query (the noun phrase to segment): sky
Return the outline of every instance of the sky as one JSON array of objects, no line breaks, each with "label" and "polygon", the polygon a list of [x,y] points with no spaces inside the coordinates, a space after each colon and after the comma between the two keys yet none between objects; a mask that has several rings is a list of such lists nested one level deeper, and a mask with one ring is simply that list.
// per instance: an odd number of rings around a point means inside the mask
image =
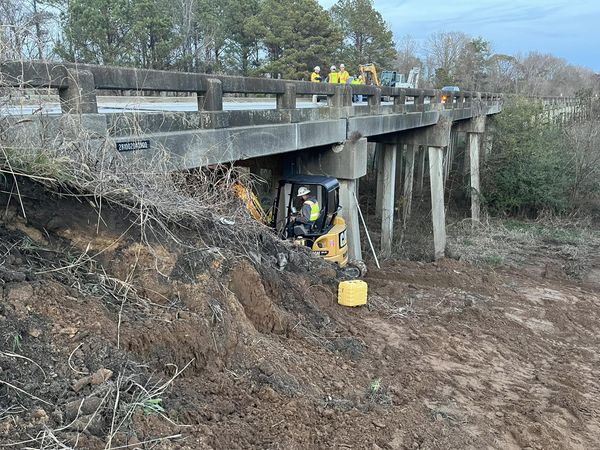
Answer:
[{"label": "sky", "polygon": [[[600,73],[600,0],[401,0],[374,0],[374,6],[383,16],[393,31],[397,41],[409,34],[423,44],[430,33],[441,31],[461,31],[472,36],[480,36],[491,42],[494,52],[514,55],[527,53],[533,51],[552,54],[565,59],[572,64],[584,66]],[[330,8],[336,0],[318,0],[324,8]]]}]

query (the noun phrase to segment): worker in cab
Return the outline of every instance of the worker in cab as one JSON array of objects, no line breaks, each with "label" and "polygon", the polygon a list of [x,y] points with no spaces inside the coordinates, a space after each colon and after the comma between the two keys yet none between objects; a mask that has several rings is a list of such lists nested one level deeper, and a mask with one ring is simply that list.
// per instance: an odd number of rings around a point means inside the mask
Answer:
[{"label": "worker in cab", "polygon": [[302,197],[301,198],[303,202],[300,213],[296,221],[301,224],[306,225],[310,227],[316,222],[319,217],[320,213],[320,207],[316,197],[310,195],[310,191],[306,186],[301,186],[298,190],[298,197]]},{"label": "worker in cab", "polygon": [[346,71],[345,66],[344,64],[340,64],[339,77],[339,83],[342,84],[348,84],[349,82],[350,76],[348,72]]},{"label": "worker in cab", "polygon": [[320,83],[322,80],[320,73],[320,68],[319,66],[315,66],[312,73],[311,74],[310,80],[311,82]]},{"label": "worker in cab", "polygon": [[330,66],[330,72],[326,80],[329,83],[333,84],[337,84],[340,82],[339,78],[339,74],[335,65]]}]

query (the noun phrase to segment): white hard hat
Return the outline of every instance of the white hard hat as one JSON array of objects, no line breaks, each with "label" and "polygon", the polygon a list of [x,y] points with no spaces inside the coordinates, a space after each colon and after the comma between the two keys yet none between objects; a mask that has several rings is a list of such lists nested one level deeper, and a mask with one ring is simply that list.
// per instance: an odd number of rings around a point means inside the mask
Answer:
[{"label": "white hard hat", "polygon": [[306,187],[303,186],[299,188],[297,196],[302,196],[306,195],[310,193],[310,190]]},{"label": "white hard hat", "polygon": [[314,69],[315,72],[320,72],[320,68],[319,66],[315,66]]},{"label": "white hard hat", "polygon": [[340,64],[340,69],[345,68],[345,65],[344,64]]},{"label": "white hard hat", "polygon": [[333,64],[330,68],[330,70],[336,70],[336,66],[334,65]]}]

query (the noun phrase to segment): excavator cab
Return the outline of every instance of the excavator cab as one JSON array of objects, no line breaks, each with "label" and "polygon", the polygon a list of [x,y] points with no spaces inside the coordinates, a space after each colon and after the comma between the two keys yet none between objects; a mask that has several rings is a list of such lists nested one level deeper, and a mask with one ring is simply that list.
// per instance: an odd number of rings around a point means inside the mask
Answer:
[{"label": "excavator cab", "polygon": [[[282,238],[290,240],[297,244],[309,247],[313,253],[322,257],[326,260],[337,264],[342,268],[346,266],[348,262],[347,231],[346,223],[338,214],[341,209],[339,202],[339,184],[336,178],[322,176],[302,175],[297,175],[280,180],[273,208],[271,225]],[[302,198],[298,196],[298,189],[303,186],[310,190],[310,195],[316,198],[320,207],[319,217],[313,223],[302,225],[296,221],[303,204]]]}]

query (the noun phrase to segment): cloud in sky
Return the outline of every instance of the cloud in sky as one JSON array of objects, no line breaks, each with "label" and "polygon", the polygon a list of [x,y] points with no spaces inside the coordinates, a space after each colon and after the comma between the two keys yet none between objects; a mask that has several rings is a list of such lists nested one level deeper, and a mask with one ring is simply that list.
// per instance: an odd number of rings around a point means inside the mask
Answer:
[{"label": "cloud in sky", "polygon": [[[409,34],[423,43],[429,34],[440,31],[461,31],[473,36],[480,36],[492,42],[494,50],[499,53],[517,54],[532,51],[550,53],[563,58],[573,64],[586,66],[600,73],[600,0],[456,0],[452,1],[442,0],[374,0],[375,7],[380,11],[389,24],[397,39]],[[334,4],[336,0],[318,0],[326,9]]]}]

